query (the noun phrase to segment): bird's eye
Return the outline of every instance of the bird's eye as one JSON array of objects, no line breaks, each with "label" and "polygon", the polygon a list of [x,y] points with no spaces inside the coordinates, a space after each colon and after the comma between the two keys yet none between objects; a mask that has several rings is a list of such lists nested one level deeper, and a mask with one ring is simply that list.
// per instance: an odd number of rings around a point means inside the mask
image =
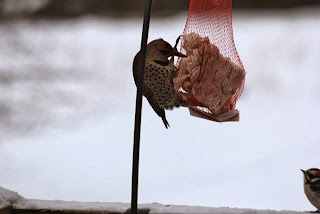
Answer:
[{"label": "bird's eye", "polygon": [[315,176],[315,175],[309,172],[307,174],[310,180],[311,180],[316,177]]},{"label": "bird's eye", "polygon": [[165,50],[161,50],[160,52],[164,55],[166,55],[170,53],[169,51]]}]

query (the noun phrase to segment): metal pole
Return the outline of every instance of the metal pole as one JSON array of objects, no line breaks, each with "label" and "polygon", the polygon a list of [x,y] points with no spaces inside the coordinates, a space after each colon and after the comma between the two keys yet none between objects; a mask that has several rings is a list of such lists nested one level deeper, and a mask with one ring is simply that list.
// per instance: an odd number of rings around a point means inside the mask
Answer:
[{"label": "metal pole", "polygon": [[141,43],[140,57],[139,61],[137,85],[136,105],[135,114],[134,138],[133,153],[132,181],[131,207],[131,214],[137,214],[138,194],[138,183],[139,161],[140,142],[141,122],[142,98],[143,81],[144,77],[144,73],[146,53],[146,49],[148,37],[150,19],[152,0],[146,0],[145,7],[143,27]]}]

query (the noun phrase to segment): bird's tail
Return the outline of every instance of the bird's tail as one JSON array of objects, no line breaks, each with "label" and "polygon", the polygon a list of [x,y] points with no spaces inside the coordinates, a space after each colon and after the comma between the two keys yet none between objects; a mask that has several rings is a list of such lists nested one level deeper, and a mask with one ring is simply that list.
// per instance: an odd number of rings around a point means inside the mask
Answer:
[{"label": "bird's tail", "polygon": [[166,119],[165,115],[163,118],[162,116],[162,120],[166,128],[168,129],[170,126],[167,120]]},{"label": "bird's tail", "polygon": [[170,128],[170,126],[167,120],[166,119],[165,110],[159,106],[157,102],[153,99],[148,99],[147,97],[147,99],[149,103],[153,109],[162,120],[166,128],[168,129],[169,126]]}]

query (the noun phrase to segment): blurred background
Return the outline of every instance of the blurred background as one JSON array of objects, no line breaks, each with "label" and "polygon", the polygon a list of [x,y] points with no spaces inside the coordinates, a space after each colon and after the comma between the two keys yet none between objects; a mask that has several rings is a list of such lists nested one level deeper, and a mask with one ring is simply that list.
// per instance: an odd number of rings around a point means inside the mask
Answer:
[{"label": "blurred background", "polygon": [[[0,186],[16,191],[28,198],[88,201],[130,202],[131,181],[131,160],[136,89],[132,77],[132,60],[140,46],[144,0],[0,0]],[[168,111],[167,118],[172,128],[165,130],[161,121],[144,99],[141,142],[140,194],[139,199],[141,203],[153,203],[229,207],[288,210],[314,210],[304,195],[301,168],[320,167],[320,159],[318,153],[320,149],[319,115],[320,103],[320,0],[233,0],[233,21],[234,39],[240,57],[247,72],[245,90],[237,105],[240,112],[240,122],[219,124],[189,116],[188,110],[184,108]],[[186,19],[189,1],[155,0],[151,19],[149,41],[161,37],[173,44],[178,35],[182,34]]]},{"label": "blurred background", "polygon": [[[143,16],[144,1],[142,0],[131,1],[125,0],[104,0],[106,1],[98,0],[93,0],[89,1],[85,0],[26,0],[27,1],[19,0],[1,0],[0,2],[1,14],[2,18],[19,18],[23,17],[30,18],[68,18],[77,17],[85,15],[103,16],[106,17],[114,16],[116,18],[122,17]],[[233,0],[233,8],[238,9],[267,9],[278,8],[282,9],[303,6],[315,6],[320,5],[318,0],[270,0],[262,0],[258,1],[252,0]],[[188,11],[188,1],[176,1],[164,0],[162,1],[154,1],[153,6],[153,15],[160,16],[174,15],[178,12]]]}]

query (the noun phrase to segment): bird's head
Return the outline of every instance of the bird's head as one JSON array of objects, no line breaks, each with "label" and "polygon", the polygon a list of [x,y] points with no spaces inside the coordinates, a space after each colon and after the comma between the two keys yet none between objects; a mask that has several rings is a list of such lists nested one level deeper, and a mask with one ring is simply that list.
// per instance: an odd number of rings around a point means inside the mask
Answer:
[{"label": "bird's head", "polygon": [[168,57],[174,56],[185,57],[187,56],[177,51],[177,49],[172,47],[169,43],[160,38],[161,39],[154,40],[148,44],[147,49],[147,57],[149,60],[153,60],[168,61]]},{"label": "bird's head", "polygon": [[312,168],[307,170],[303,170],[301,169],[302,173],[303,171],[304,177],[304,183],[307,184],[318,182],[320,181],[320,170],[317,168]]}]

